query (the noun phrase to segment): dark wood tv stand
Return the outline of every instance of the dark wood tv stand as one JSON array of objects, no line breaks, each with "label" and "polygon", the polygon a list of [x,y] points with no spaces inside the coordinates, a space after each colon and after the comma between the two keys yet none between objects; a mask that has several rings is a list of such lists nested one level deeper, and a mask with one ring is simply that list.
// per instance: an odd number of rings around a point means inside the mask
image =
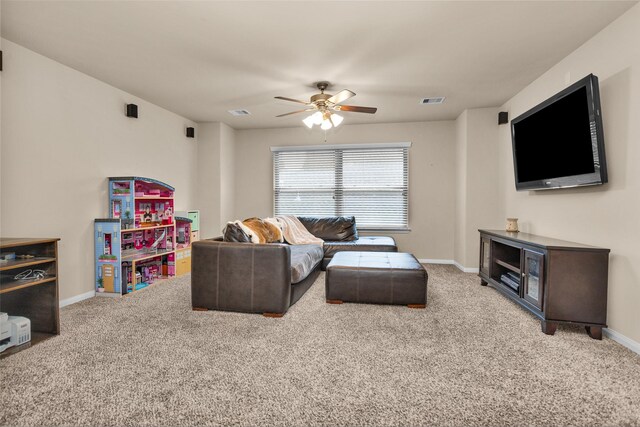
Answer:
[{"label": "dark wood tv stand", "polygon": [[594,339],[602,339],[602,329],[606,324],[609,249],[600,248],[518,232],[508,232],[500,230],[480,230],[480,265],[479,274],[483,287],[488,284],[538,317],[541,321],[542,333],[553,335],[559,323],[572,323],[584,325],[587,332]]}]

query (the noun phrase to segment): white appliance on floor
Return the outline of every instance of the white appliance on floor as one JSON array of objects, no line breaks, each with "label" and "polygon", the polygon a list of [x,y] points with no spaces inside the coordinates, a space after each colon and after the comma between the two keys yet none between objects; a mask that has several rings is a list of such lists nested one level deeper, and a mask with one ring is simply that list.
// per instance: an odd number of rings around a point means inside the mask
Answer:
[{"label": "white appliance on floor", "polygon": [[2,352],[8,348],[26,343],[31,340],[31,328],[30,321],[28,318],[17,316],[10,316],[6,313],[0,313],[0,352]]}]

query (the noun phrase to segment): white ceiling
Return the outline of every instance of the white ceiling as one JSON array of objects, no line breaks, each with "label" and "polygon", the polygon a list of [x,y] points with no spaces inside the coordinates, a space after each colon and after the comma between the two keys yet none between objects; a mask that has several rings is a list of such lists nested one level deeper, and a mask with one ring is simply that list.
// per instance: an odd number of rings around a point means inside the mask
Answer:
[{"label": "white ceiling", "polygon": [[[635,4],[631,2],[606,1],[494,2],[366,2],[270,2],[190,2],[178,1],[152,2],[2,1],[2,36],[37,52],[195,121],[222,121],[237,129],[300,126],[304,115],[274,118],[278,114],[299,109],[301,105],[273,99],[277,95],[307,100],[315,92],[312,83],[323,79],[333,82],[332,94],[345,87],[357,93],[347,104],[379,107],[376,115],[345,113],[345,123],[378,123],[454,119],[465,109],[500,105]],[[419,105],[419,99],[430,96],[446,96],[444,105]],[[251,111],[250,117],[232,117],[226,110],[242,108]]]}]

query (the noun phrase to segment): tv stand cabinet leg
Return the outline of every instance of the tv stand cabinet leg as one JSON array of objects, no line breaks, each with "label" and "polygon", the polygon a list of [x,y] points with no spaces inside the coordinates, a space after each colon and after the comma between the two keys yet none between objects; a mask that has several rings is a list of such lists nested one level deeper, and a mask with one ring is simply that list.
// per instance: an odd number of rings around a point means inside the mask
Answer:
[{"label": "tv stand cabinet leg", "polygon": [[602,340],[602,327],[594,326],[585,326],[586,331],[591,338],[598,340]]},{"label": "tv stand cabinet leg", "polygon": [[558,324],[558,323],[542,320],[541,323],[541,329],[544,334],[550,335],[554,335],[556,331]]},{"label": "tv stand cabinet leg", "polygon": [[488,282],[483,279],[481,279],[480,284],[482,286],[487,286],[488,284]]}]

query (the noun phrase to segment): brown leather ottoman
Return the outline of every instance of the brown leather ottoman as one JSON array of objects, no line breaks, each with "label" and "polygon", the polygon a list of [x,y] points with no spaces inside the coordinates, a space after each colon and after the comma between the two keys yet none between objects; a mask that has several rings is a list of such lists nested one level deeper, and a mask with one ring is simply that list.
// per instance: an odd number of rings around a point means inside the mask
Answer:
[{"label": "brown leather ottoman", "polygon": [[327,267],[325,276],[326,298],[326,303],[339,304],[346,302],[388,304],[406,305],[412,308],[425,308],[428,275],[425,269],[412,254],[393,252],[358,252],[337,252]]}]

